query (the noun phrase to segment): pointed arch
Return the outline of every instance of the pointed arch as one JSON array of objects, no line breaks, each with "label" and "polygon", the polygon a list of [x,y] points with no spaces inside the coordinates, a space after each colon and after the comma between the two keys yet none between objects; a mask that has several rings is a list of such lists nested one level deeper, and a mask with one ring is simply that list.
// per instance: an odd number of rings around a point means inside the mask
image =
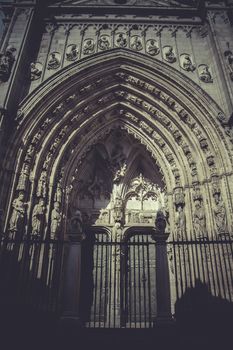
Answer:
[{"label": "pointed arch", "polygon": [[[211,208],[214,203],[213,199],[216,183],[228,209],[228,221],[231,226],[232,196],[230,185],[232,178],[231,142],[225,136],[218,118],[223,113],[218,105],[198,86],[182,74],[166,64],[139,53],[133,53],[126,49],[114,49],[103,53],[97,54],[66,67],[42,84],[21,103],[22,118],[13,137],[14,143],[7,156],[6,167],[14,169],[11,179],[6,179],[6,188],[12,189],[8,196],[4,191],[6,214],[5,227],[11,215],[11,204],[20,190],[25,192],[25,200],[30,202],[27,213],[30,232],[30,218],[35,202],[41,195],[42,189],[38,190],[38,186],[44,186],[44,196],[47,202],[47,210],[45,217],[47,229],[50,224],[50,215],[59,185],[63,197],[59,199],[64,208],[75,173],[92,146],[100,141],[116,127],[123,129],[138,142],[144,146],[163,174],[169,198],[168,203],[171,213],[171,227],[175,227],[175,214],[176,203],[174,198],[177,191],[184,192],[190,226],[188,230],[192,231],[192,202],[199,190],[199,199],[204,200],[207,209],[208,229],[215,229],[214,216]],[[45,179],[41,179],[43,170]]]}]

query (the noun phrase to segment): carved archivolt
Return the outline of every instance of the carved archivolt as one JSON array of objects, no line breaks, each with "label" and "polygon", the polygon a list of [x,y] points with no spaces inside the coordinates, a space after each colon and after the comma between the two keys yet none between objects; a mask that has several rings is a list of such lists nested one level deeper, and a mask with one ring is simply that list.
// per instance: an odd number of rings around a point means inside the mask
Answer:
[{"label": "carved archivolt", "polygon": [[[168,209],[170,217],[170,230],[177,230],[177,235],[182,235],[184,231],[189,234],[197,232],[198,225],[207,233],[214,230],[218,234],[221,226],[227,231],[231,226],[232,197],[228,187],[232,177],[231,141],[226,137],[222,138],[225,131],[216,116],[221,112],[213,101],[210,105],[207,95],[199,91],[183,76],[158,63],[156,67],[148,69],[144,59],[139,63],[130,57],[122,56],[119,61],[110,57],[108,68],[102,71],[91,65],[89,75],[81,71],[78,79],[75,70],[70,69],[70,78],[60,76],[61,84],[57,78],[48,86],[37,94],[38,101],[47,98],[50,103],[34,104],[31,96],[21,108],[22,114],[16,135],[15,149],[10,151],[17,158],[17,144],[21,138],[23,141],[16,173],[12,180],[12,192],[10,197],[6,199],[8,208],[6,226],[15,235],[17,224],[13,225],[16,215],[16,204],[23,209],[20,220],[25,219],[25,232],[39,236],[43,229],[48,236],[56,238],[65,226],[67,215],[67,196],[72,189],[75,177],[91,148],[116,128],[124,130],[133,137],[136,143],[142,144],[152,161],[158,165],[163,175],[168,198]],[[127,164],[122,160],[112,165],[114,172],[113,183],[118,186],[127,170]],[[201,194],[200,198],[193,196],[193,191],[198,188]],[[219,192],[212,194],[212,187],[218,183]],[[140,48],[140,42],[135,35],[132,42]],[[205,218],[201,225],[199,214],[205,212]],[[128,67],[128,58],[133,65]],[[121,67],[122,58],[126,63]],[[73,46],[70,51],[78,49]]]}]

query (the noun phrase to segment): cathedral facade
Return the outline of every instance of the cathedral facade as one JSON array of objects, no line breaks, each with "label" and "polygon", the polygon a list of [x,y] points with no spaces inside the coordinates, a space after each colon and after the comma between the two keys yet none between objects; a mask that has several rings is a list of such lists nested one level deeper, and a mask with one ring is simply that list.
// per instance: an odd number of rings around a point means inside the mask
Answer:
[{"label": "cathedral facade", "polygon": [[[163,0],[77,0],[56,1],[23,0],[19,1],[1,1],[0,103],[1,181],[0,199],[3,260],[15,256],[14,273],[26,271],[35,285],[40,286],[41,294],[31,297],[39,305],[46,305],[50,312],[56,311],[59,318],[76,320],[86,327],[105,328],[150,328],[162,322],[175,322],[177,304],[187,291],[202,283],[211,295],[231,302],[233,298],[232,276],[233,182],[233,1]],[[33,295],[29,286],[24,295]]]}]

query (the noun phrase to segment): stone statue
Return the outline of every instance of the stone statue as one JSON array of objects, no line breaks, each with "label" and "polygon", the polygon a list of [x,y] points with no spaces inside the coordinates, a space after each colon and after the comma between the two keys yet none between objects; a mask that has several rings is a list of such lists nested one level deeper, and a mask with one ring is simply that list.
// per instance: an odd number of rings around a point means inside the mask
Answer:
[{"label": "stone statue", "polygon": [[72,45],[68,48],[69,50],[66,54],[66,59],[69,61],[73,61],[77,59],[78,57],[78,50],[77,45],[74,44]]},{"label": "stone statue", "polygon": [[193,222],[194,228],[194,232],[196,236],[197,237],[199,238],[206,237],[207,234],[206,229],[206,219],[203,206],[202,206],[201,202],[197,200],[196,202],[195,200],[195,206]]},{"label": "stone statue", "polygon": [[41,70],[37,68],[35,63],[32,62],[30,65],[30,79],[33,81],[39,79],[42,73],[42,70]]},{"label": "stone statue", "polygon": [[186,227],[186,219],[184,211],[183,206],[178,206],[177,210],[176,225],[176,230],[177,238],[185,237]]},{"label": "stone statue", "polygon": [[69,225],[69,233],[72,234],[81,234],[83,231],[83,222],[82,215],[81,211],[77,209],[72,217],[71,217]]},{"label": "stone statue", "polygon": [[13,209],[9,224],[9,229],[12,234],[12,236],[13,238],[15,233],[23,228],[22,226],[23,224],[25,213],[27,204],[25,203],[24,202],[24,193],[22,192],[21,191],[16,199],[15,198],[12,204]]},{"label": "stone statue", "polygon": [[83,50],[83,54],[86,55],[90,54],[94,52],[94,40],[92,39],[86,39],[84,42]]},{"label": "stone statue", "polygon": [[4,54],[2,51],[0,54],[0,79],[3,81],[7,81],[11,72],[11,69],[15,59],[13,53],[17,50],[12,46],[8,46]]},{"label": "stone statue", "polygon": [[61,219],[60,206],[61,205],[57,202],[54,203],[54,208],[51,213],[51,229],[50,227],[51,235],[51,239],[56,239],[58,235],[59,230],[61,222]]},{"label": "stone statue", "polygon": [[187,71],[193,71],[195,70],[195,66],[193,64],[189,55],[183,55],[182,58],[182,68]]},{"label": "stone statue", "polygon": [[158,54],[160,50],[156,41],[152,39],[151,39],[147,41],[146,46],[146,52],[152,56],[154,56]]},{"label": "stone statue", "polygon": [[35,205],[35,206],[32,213],[32,235],[35,236],[40,236],[41,232],[42,221],[45,210],[45,206],[44,199],[42,198],[40,198],[39,203]]},{"label": "stone statue", "polygon": [[226,210],[225,206],[222,200],[221,199],[219,194],[215,194],[214,196],[215,202],[214,213],[216,226],[217,228],[217,234],[226,233],[227,229]]},{"label": "stone statue", "polygon": [[47,187],[46,189],[47,174],[46,171],[43,170],[41,173],[38,183],[37,192],[37,197],[40,197],[45,198],[46,194]]},{"label": "stone statue", "polygon": [[122,233],[122,229],[121,224],[120,222],[116,222],[112,229],[112,236],[113,240],[118,241],[122,240],[121,239]]},{"label": "stone statue", "polygon": [[156,232],[160,234],[164,234],[165,233],[166,223],[166,218],[162,210],[158,210],[157,215],[156,213],[155,224],[155,228]]},{"label": "stone statue", "polygon": [[123,205],[122,200],[118,194],[115,199],[113,211],[113,218],[115,222],[121,222],[123,218],[123,207],[122,207]]},{"label": "stone statue", "polygon": [[211,74],[209,70],[209,67],[206,65],[205,65],[200,72],[199,75],[200,80],[206,83],[214,82],[213,81]]},{"label": "stone statue", "polygon": [[143,50],[142,49],[142,45],[141,38],[138,36],[134,36],[133,38],[132,36],[131,45],[130,44],[131,48],[137,51]]},{"label": "stone statue", "polygon": [[116,41],[116,46],[121,47],[125,47],[127,46],[127,42],[126,37],[124,33],[119,33],[117,38]]},{"label": "stone statue", "polygon": [[110,42],[108,36],[104,35],[102,35],[99,40],[98,43],[98,45],[99,49],[104,50],[106,50],[110,48]]},{"label": "stone statue", "polygon": [[29,175],[30,171],[29,164],[25,163],[24,163],[21,171],[20,174],[18,182],[17,187],[16,189],[22,191],[22,190],[26,190],[26,185]]},{"label": "stone statue", "polygon": [[165,53],[165,59],[170,63],[174,63],[176,60],[175,53],[174,55],[173,49],[170,45]]},{"label": "stone statue", "polygon": [[54,52],[50,54],[50,57],[48,61],[48,67],[47,65],[48,70],[53,70],[59,68],[60,64],[60,60],[56,57],[56,53]]}]

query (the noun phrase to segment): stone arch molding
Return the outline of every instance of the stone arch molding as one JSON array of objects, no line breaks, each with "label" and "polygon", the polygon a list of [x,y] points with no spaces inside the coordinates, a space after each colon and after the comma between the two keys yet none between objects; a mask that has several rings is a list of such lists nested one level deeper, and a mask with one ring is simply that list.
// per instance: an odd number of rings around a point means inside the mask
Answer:
[{"label": "stone arch molding", "polygon": [[[133,53],[125,49],[117,49],[94,56],[69,66],[43,84],[22,102],[17,118],[18,126],[13,138],[14,144],[6,156],[5,167],[13,170],[11,177],[3,180],[3,197],[5,201],[5,230],[14,236],[20,229],[29,234],[33,231],[39,235],[43,232],[54,239],[58,226],[64,233],[67,219],[67,199],[72,188],[72,183],[89,150],[115,128],[119,128],[134,138],[143,147],[160,169],[166,186],[167,202],[165,210],[169,215],[170,230],[178,236],[196,234],[199,238],[210,233],[220,234],[232,229],[232,144],[226,136],[219,120],[225,116],[213,100],[198,86],[182,74],[166,64],[139,53]],[[12,189],[8,193],[4,192],[8,187]]]}]

